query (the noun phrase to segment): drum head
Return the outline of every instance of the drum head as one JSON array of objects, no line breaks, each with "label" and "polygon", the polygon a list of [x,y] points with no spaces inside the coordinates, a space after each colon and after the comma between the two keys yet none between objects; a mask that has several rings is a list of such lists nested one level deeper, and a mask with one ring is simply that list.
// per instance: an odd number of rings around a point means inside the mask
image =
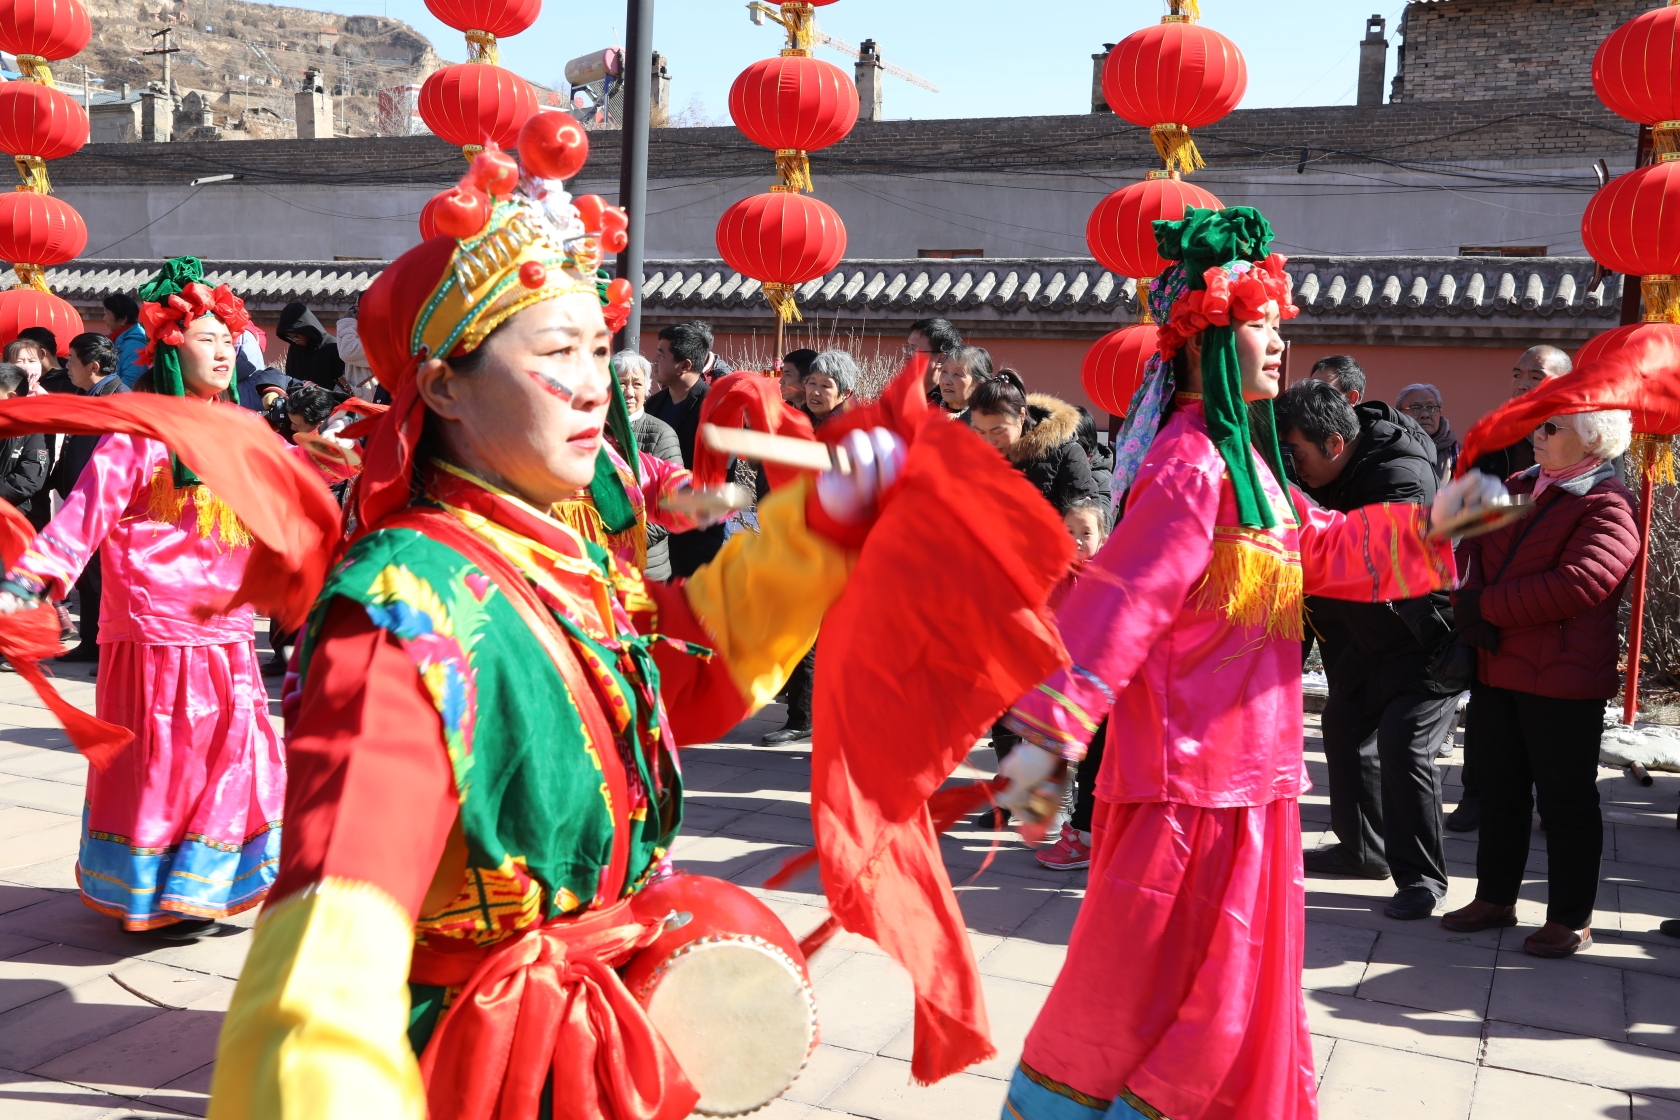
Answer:
[{"label": "drum head", "polygon": [[783,1093],[802,1070],[817,1040],[814,996],[799,969],[780,949],[758,938],[723,936],[693,942],[676,953],[651,980],[644,1002],[650,1019],[701,1096],[696,1111],[709,1116],[734,1116],[761,1108]]}]

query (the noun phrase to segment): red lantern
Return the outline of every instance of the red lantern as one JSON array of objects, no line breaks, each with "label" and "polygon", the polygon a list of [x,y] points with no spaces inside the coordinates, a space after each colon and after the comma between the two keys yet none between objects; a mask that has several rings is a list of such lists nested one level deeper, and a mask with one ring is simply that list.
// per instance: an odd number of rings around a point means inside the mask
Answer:
[{"label": "red lantern", "polygon": [[440,21],[459,31],[484,31],[498,38],[515,35],[530,27],[541,11],[541,0],[425,0],[426,7]]},{"label": "red lantern", "polygon": [[1648,125],[1680,118],[1680,9],[1667,6],[1646,12],[1616,28],[1597,49],[1592,66],[1592,84],[1601,101],[1614,112],[1627,119]]},{"label": "red lantern", "polygon": [[22,263],[49,267],[73,260],[85,249],[87,238],[86,224],[75,209],[58,197],[25,191],[17,191],[0,196],[0,258],[15,264]]},{"label": "red lantern", "polygon": [[0,340],[10,341],[18,337],[21,331],[29,327],[40,326],[52,331],[58,344],[58,356],[67,356],[69,341],[85,331],[82,319],[74,307],[58,296],[29,287],[15,287],[0,292]]},{"label": "red lantern", "polygon": [[80,53],[90,43],[91,26],[87,12],[78,0],[0,0],[0,50],[19,55],[35,55],[50,61],[58,61]]},{"label": "red lantern", "polygon": [[536,96],[528,82],[499,66],[468,63],[441,68],[426,79],[417,102],[420,114],[432,132],[451,144],[464,147],[482,145],[489,141],[505,148],[515,148],[521,127],[539,109]]},{"label": "red lantern", "polygon": [[1104,198],[1093,211],[1086,226],[1086,240],[1094,256],[1106,268],[1118,275],[1146,279],[1158,275],[1170,263],[1158,256],[1152,223],[1156,220],[1181,220],[1187,208],[1221,209],[1224,205],[1210,192],[1185,181],[1163,177],[1149,179],[1120,189]]},{"label": "red lantern", "polygon": [[73,98],[56,88],[24,81],[0,84],[0,150],[8,154],[33,156],[46,160],[58,159],[76,152],[87,143],[89,136],[89,119],[83,107]]},{"label": "red lantern", "polygon": [[1663,162],[1642,167],[1613,179],[1589,199],[1582,219],[1582,237],[1587,253],[1612,270],[1635,276],[1668,275],[1680,274],[1680,162]]},{"label": "red lantern", "polygon": [[860,107],[855,82],[834,65],[812,57],[781,56],[757,61],[739,75],[729,91],[729,112],[736,126],[754,143],[772,150],[797,149],[807,151],[822,149],[843,139],[854,126]]},{"label": "red lantern", "polygon": [[825,202],[793,192],[777,191],[745,198],[725,211],[717,226],[716,241],[721,255],[734,270],[764,283],[767,298],[785,320],[798,317],[790,287],[820,277],[834,268],[845,255],[846,231],[838,214]]},{"label": "red lantern", "polygon": [[1100,408],[1116,416],[1125,416],[1142,381],[1145,365],[1159,348],[1157,327],[1151,324],[1137,324],[1112,332],[1097,341],[1088,351],[1081,365],[1081,384],[1087,396]]},{"label": "red lantern", "polygon": [[1166,166],[1190,170],[1203,165],[1187,130],[1216,122],[1236,107],[1247,89],[1246,61],[1233,41],[1208,27],[1189,22],[1165,22],[1130,34],[1111,51],[1103,68],[1102,87],[1107,103],[1116,114],[1136,125],[1149,129]]}]

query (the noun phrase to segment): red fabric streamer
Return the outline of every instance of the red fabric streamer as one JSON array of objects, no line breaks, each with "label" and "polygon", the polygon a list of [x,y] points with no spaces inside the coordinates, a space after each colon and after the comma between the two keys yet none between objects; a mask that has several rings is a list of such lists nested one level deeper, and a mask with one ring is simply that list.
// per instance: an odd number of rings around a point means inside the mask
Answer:
[{"label": "red fabric streamer", "polygon": [[[754,371],[741,371],[724,376],[715,382],[702,402],[699,423],[728,428],[747,427],[756,431],[804,439],[814,439],[811,422],[805,414],[786,404],[781,397],[779,380]],[[729,457],[707,447],[701,438],[695,443],[693,475],[698,486],[714,486],[726,482]],[[772,489],[786,484],[803,472],[779,464],[767,463],[763,465]]]},{"label": "red fabric streamer", "polygon": [[[469,1120],[537,1116],[544,1083],[553,1071],[553,1116],[558,1120],[682,1120],[699,1099],[668,1047],[614,969],[663,933],[662,922],[637,923],[624,901],[570,921],[543,926],[479,952],[449,954],[453,958],[477,958],[477,964],[420,1058],[431,1116]],[[429,971],[438,963],[457,970],[460,960],[434,961],[438,955],[417,947],[412,975],[419,982],[460,983],[459,977]]]},{"label": "red fabric streamer", "polygon": [[[57,613],[50,604],[42,603],[36,607],[0,617],[0,651],[60,721],[72,742],[96,769],[104,770],[115,756],[133,739],[133,732],[95,718],[64,699],[36,663],[40,660],[60,655],[63,649]],[[8,502],[0,502],[0,564],[9,571],[25,551],[36,532],[26,517]]]},{"label": "red fabric streamer", "polygon": [[97,398],[57,395],[16,398],[0,403],[0,438],[46,432],[72,435],[122,433],[155,439],[167,445],[223,500],[233,508],[254,538],[242,585],[229,599],[204,604],[205,613],[222,613],[249,602],[287,630],[300,627],[323,583],[339,533],[340,512],[320,474],[294,455],[255,414],[239,407],[137,392]]},{"label": "red fabric streamer", "polygon": [[1664,323],[1640,323],[1603,332],[1581,348],[1572,374],[1551,379],[1483,416],[1466,434],[1456,473],[1463,475],[1482,455],[1508,446],[1529,435],[1552,416],[1607,410],[1631,410],[1634,432],[1660,436],[1680,434],[1680,326]]},{"label": "red fabric streamer", "polygon": [[[918,362],[899,374],[882,399],[820,428],[825,440],[853,427],[888,425],[912,442],[902,478],[885,503],[842,596],[826,615],[820,635],[814,698],[812,818],[829,907],[842,927],[873,939],[910,972],[917,997],[912,1072],[918,1082],[933,1082],[993,1055],[976,964],[937,844],[928,801],[1004,708],[1068,660],[1045,604],[1072,559],[1073,546],[1051,507],[996,451],[942,416],[929,416]],[[947,563],[953,549],[965,558],[965,605],[955,612],[925,589],[925,573]],[[896,729],[889,740],[879,735],[882,726]]]}]

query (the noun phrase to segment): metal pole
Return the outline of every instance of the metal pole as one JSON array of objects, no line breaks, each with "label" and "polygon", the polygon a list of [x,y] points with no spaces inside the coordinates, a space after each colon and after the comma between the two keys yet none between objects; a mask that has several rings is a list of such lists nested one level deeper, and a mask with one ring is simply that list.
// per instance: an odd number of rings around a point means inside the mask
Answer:
[{"label": "metal pole", "polygon": [[621,123],[621,172],[618,203],[629,212],[628,245],[617,257],[617,277],[627,279],[634,287],[634,296],[628,321],[616,340],[616,348],[639,350],[643,304],[644,247],[647,229],[647,172],[652,82],[654,0],[627,0],[624,76],[624,118]]},{"label": "metal pole", "polygon": [[1641,492],[1640,522],[1641,538],[1634,568],[1631,590],[1631,614],[1628,642],[1628,659],[1624,690],[1624,724],[1633,726],[1637,712],[1639,683],[1649,555],[1649,547],[1657,456],[1653,446],[1647,446],[1645,456]]}]

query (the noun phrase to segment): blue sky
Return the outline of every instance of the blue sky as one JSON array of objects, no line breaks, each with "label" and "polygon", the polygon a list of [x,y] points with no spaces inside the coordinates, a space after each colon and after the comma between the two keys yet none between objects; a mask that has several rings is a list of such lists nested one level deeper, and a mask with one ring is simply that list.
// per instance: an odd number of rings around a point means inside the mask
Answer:
[{"label": "blue sky", "polygon": [[[879,42],[884,59],[920,75],[941,88],[937,94],[888,78],[884,115],[893,119],[1082,113],[1088,111],[1092,52],[1161,17],[1163,0],[842,0],[818,11],[819,27],[854,45],[869,37]],[[1251,78],[1243,107],[1352,104],[1364,19],[1376,12],[1389,19],[1390,78],[1403,0],[1202,0],[1203,22],[1236,40],[1247,60]],[[728,87],[741,68],[780,49],[780,28],[750,24],[744,0],[657,0],[654,42],[667,57],[674,111],[696,102],[704,115],[726,124]],[[502,43],[503,64],[542,84],[559,84],[565,60],[623,41],[624,4],[618,0],[550,0],[533,28]],[[405,20],[432,39],[446,59],[465,57],[461,35],[434,19],[419,0],[334,0],[298,6],[347,14],[381,14]],[[850,60],[830,50],[818,54],[850,71]]]}]

